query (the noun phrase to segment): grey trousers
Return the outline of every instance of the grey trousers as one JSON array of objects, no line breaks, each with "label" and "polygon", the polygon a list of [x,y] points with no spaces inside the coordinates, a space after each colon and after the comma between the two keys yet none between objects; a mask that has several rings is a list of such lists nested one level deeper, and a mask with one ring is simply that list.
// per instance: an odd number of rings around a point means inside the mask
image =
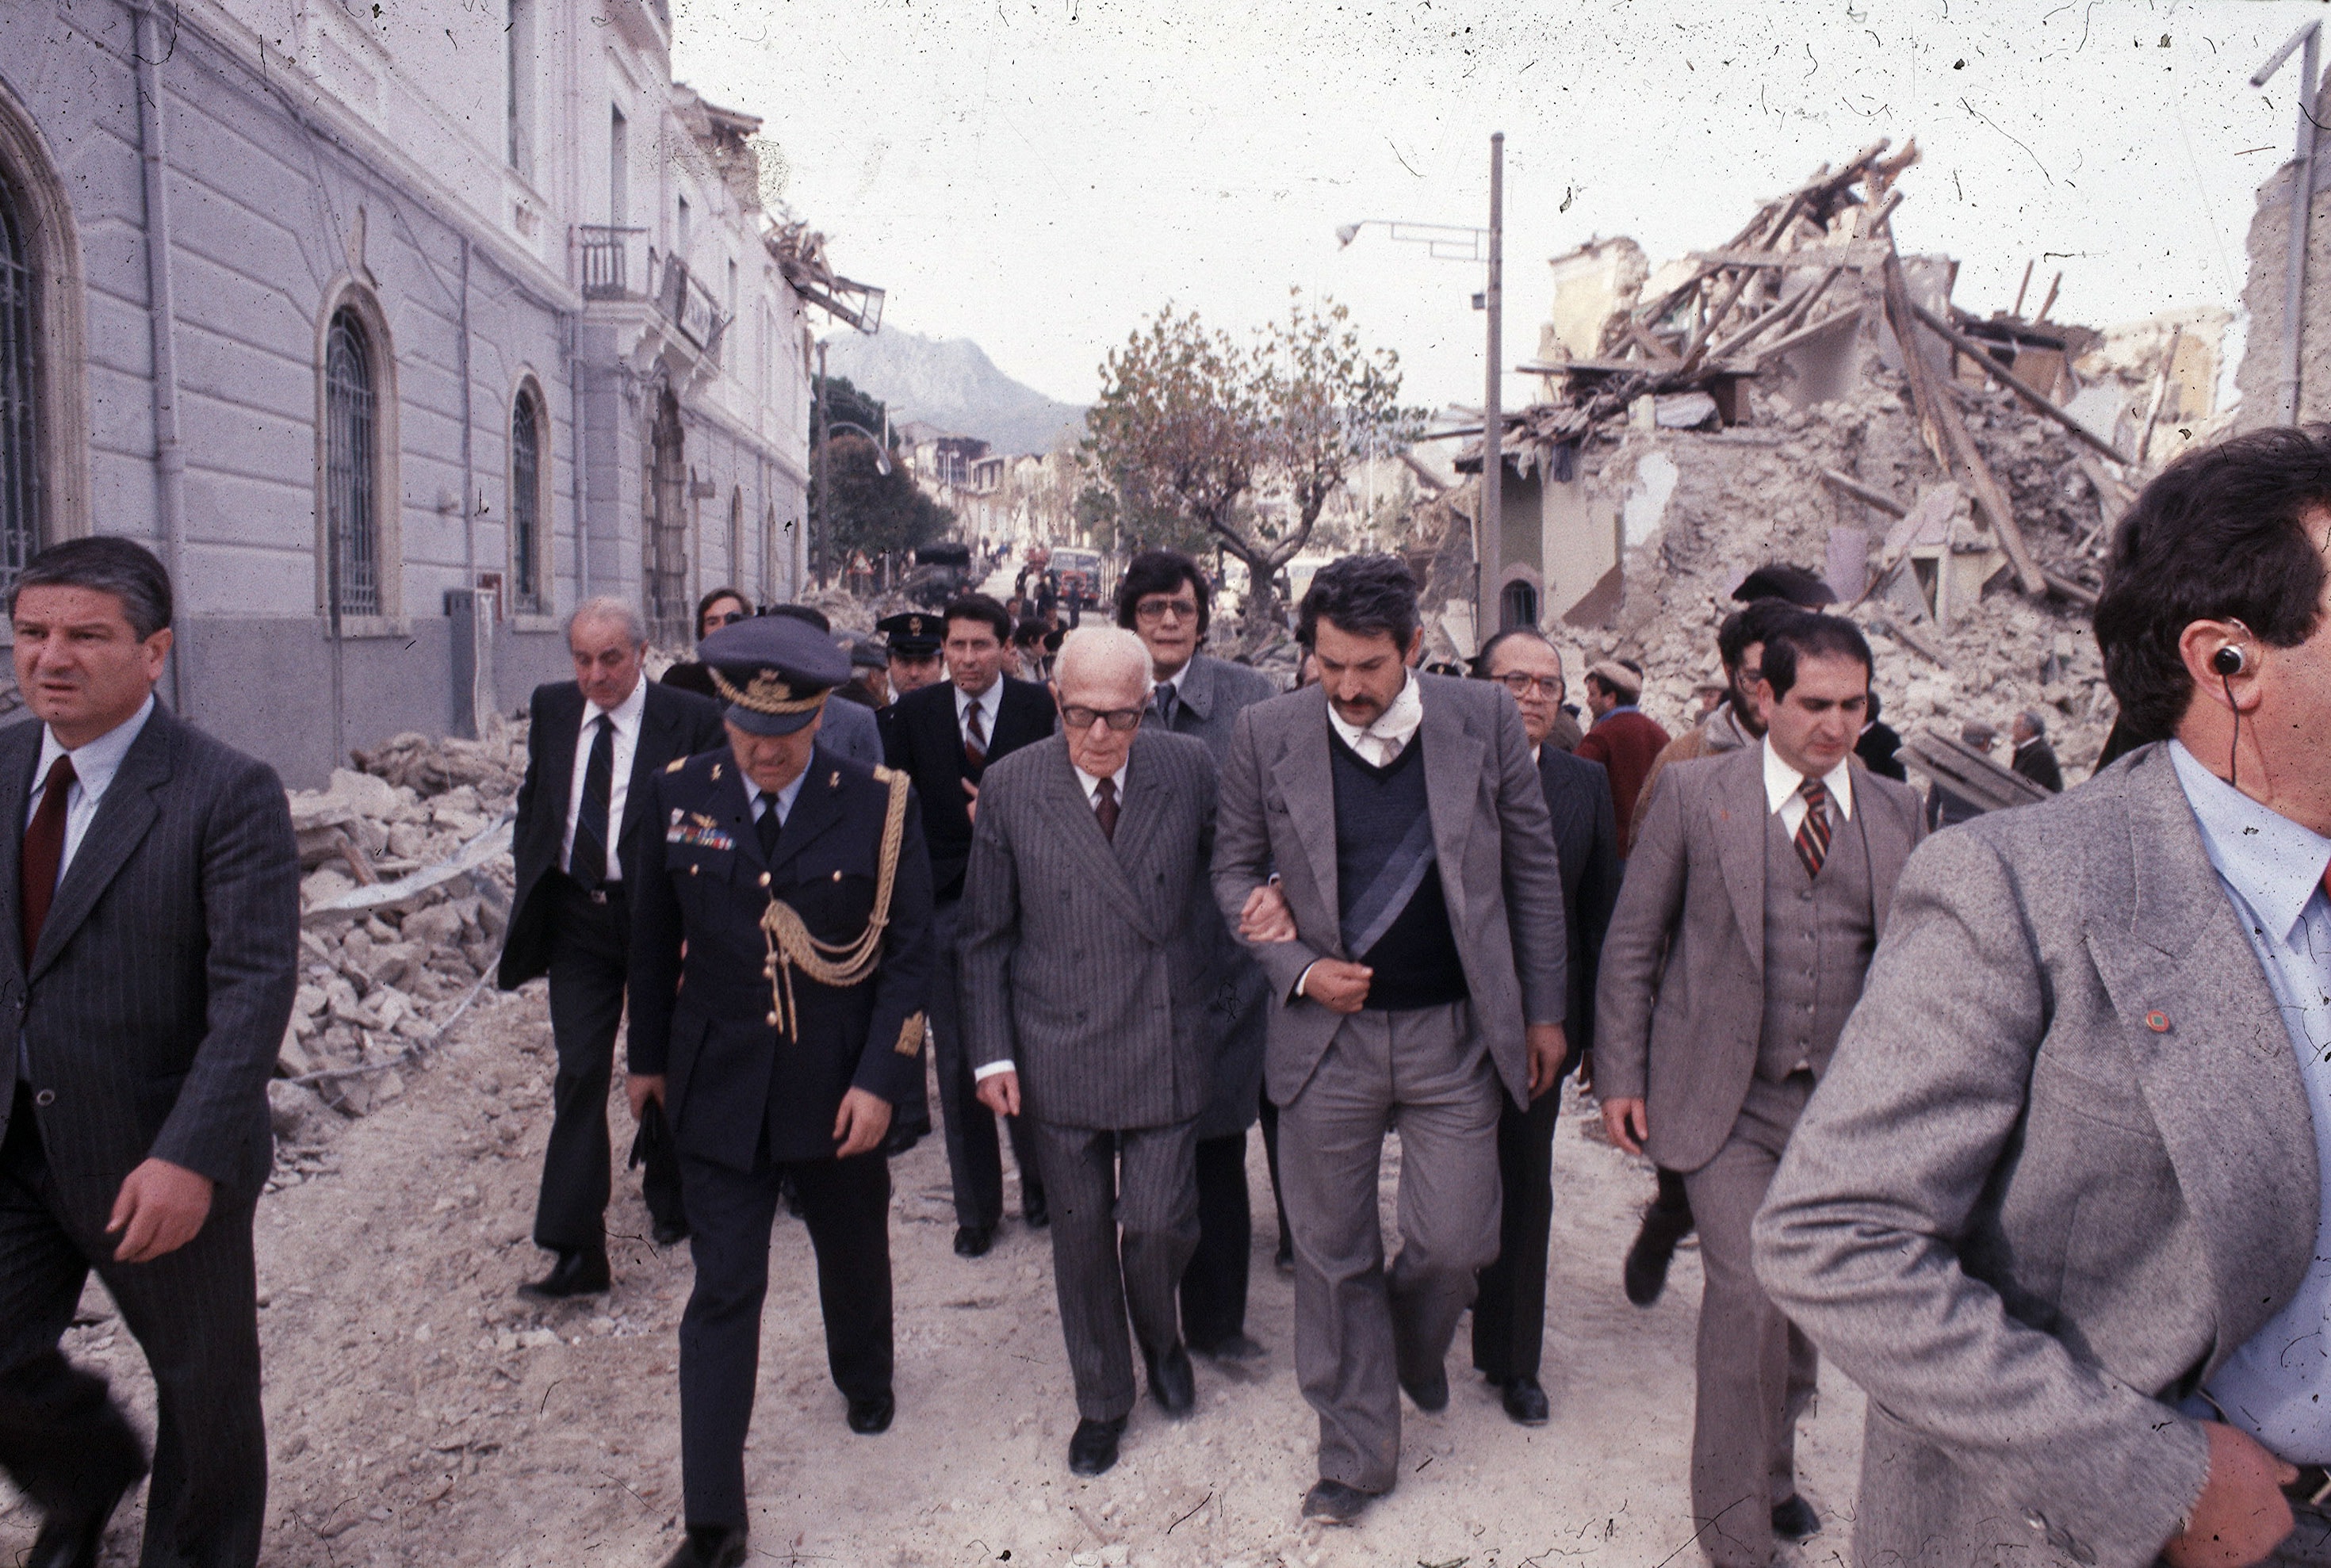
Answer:
[{"label": "grey trousers", "polygon": [[1148,1365],[1180,1341],[1177,1287],[1199,1240],[1194,1120],[1164,1127],[1107,1131],[1022,1119],[1031,1130],[1051,1210],[1056,1296],[1081,1418],[1109,1421],[1127,1415],[1137,1398],[1127,1320]]},{"label": "grey trousers", "polygon": [[[1400,1443],[1399,1383],[1441,1369],[1459,1320],[1475,1295],[1477,1271],[1493,1262],[1499,1250],[1500,1191],[1496,1132],[1503,1090],[1465,1003],[1395,1012],[1361,1012],[1345,1020],[1309,1080],[1280,1114],[1280,1179],[1296,1260],[1295,1359],[1300,1387],[1320,1419],[1320,1477],[1374,1494],[1388,1491],[1397,1477]],[[1397,1210],[1402,1249],[1387,1268],[1379,1214],[1379,1172],[1384,1136],[1396,1126],[1402,1139]]]},{"label": "grey trousers", "polygon": [[1796,1422],[1813,1393],[1818,1360],[1809,1341],[1773,1304],[1755,1277],[1751,1261],[1751,1224],[1812,1086],[1812,1075],[1801,1072],[1780,1083],[1753,1078],[1742,1111],[1727,1142],[1709,1163],[1684,1177],[1698,1231],[1705,1282],[1697,1338],[1697,1390],[1690,1468],[1690,1493],[1701,1547],[1716,1568],[1765,1568],[1775,1553],[1770,1510],[1795,1492],[1793,1447]]}]

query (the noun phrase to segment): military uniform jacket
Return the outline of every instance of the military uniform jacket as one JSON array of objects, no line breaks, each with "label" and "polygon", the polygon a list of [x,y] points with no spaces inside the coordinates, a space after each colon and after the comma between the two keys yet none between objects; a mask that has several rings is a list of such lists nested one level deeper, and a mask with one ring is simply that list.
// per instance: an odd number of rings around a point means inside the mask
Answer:
[{"label": "military uniform jacket", "polygon": [[866,980],[843,989],[820,984],[797,968],[789,974],[796,1036],[778,1028],[762,917],[772,898],[788,903],[820,943],[845,946],[865,932],[873,908],[893,775],[839,758],[816,747],[771,860],[764,858],[739,770],[727,747],[679,762],[652,781],[656,832],[643,835],[630,966],[629,1071],[667,1077],[666,1103],[679,1152],[738,1170],[754,1168],[766,1126],[769,1157],[781,1162],[830,1157],[836,1148],[832,1131],[842,1095],[855,1086],[898,1106],[920,1078],[924,999],[933,966],[930,872],[918,810],[909,792],[880,959]]}]

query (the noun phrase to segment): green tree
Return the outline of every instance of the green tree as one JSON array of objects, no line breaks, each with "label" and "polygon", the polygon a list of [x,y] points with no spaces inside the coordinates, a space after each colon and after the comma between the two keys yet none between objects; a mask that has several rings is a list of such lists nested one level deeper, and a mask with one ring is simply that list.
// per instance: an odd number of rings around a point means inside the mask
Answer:
[{"label": "green tree", "polygon": [[[846,376],[832,375],[824,379],[824,393],[828,403],[827,418],[832,424],[851,423],[880,434],[886,432],[887,404],[855,386]],[[810,438],[813,447],[819,434],[815,427],[816,411],[813,405]],[[890,446],[894,451],[899,444],[896,432],[889,432]]]},{"label": "green tree", "polygon": [[[1422,416],[1400,405],[1397,354],[1364,347],[1346,308],[1327,299],[1311,305],[1292,290],[1287,317],[1257,333],[1251,347],[1169,305],[1101,366],[1102,393],[1088,415],[1084,461],[1099,487],[1114,500],[1117,527],[1175,519],[1185,541],[1214,542],[1248,567],[1247,626],[1255,633],[1281,623],[1275,575],[1307,545],[1327,500],[1360,461],[1413,440]],[[1284,499],[1283,521],[1274,521],[1251,504],[1257,492]]]},{"label": "green tree", "polygon": [[[877,468],[875,444],[852,432],[834,434],[826,451],[827,470],[832,488],[831,506],[826,515],[832,529],[832,563],[838,571],[852,550],[864,551],[870,557],[883,551],[909,551],[942,537],[956,520],[953,511],[935,502],[917,486],[902,466],[894,463],[887,476]],[[813,481],[811,497],[813,516],[820,498]]]}]

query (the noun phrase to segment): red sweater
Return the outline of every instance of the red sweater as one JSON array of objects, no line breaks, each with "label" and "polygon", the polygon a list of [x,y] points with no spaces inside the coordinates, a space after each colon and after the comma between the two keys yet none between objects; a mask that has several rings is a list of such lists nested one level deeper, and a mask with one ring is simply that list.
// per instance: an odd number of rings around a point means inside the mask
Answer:
[{"label": "red sweater", "polygon": [[1606,769],[1617,814],[1619,853],[1623,860],[1631,851],[1631,827],[1637,798],[1655,758],[1671,738],[1662,727],[1632,707],[1613,710],[1598,720],[1575,748],[1575,755],[1601,764]]}]

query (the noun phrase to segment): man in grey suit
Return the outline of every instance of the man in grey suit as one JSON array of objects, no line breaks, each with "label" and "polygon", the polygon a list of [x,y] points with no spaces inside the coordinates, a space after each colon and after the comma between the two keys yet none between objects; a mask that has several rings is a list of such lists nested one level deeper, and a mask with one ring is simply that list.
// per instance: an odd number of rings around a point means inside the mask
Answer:
[{"label": "man in grey suit", "polygon": [[[1209,898],[1197,917],[1211,929],[1216,957],[1206,984],[1211,1008],[1224,1021],[1215,1045],[1213,1094],[1198,1123],[1196,1159],[1200,1242],[1180,1285],[1183,1319],[1191,1349],[1219,1360],[1238,1361],[1261,1355],[1264,1348],[1244,1332],[1252,1229],[1246,1163],[1246,1130],[1258,1117],[1270,997],[1270,984],[1250,954],[1232,936]],[[1118,581],[1117,624],[1136,632],[1149,653],[1151,686],[1146,725],[1201,740],[1217,766],[1227,756],[1238,714],[1279,694],[1275,684],[1258,670],[1199,652],[1211,621],[1211,589],[1196,561],[1178,551],[1155,550],[1136,555]]]},{"label": "man in grey suit", "polygon": [[11,1083],[0,1139],[0,1466],[44,1517],[27,1563],[36,1568],[92,1566],[115,1503],[147,1471],[139,1440],[98,1377],[71,1365],[58,1349],[92,1268],[103,1280],[153,1370],[160,1407],[141,1561],[151,1568],[247,1568],[257,1561],[265,1518],[266,1469],[251,1220],[272,1157],[265,1087],[290,1012],[299,954],[298,857],[284,794],[272,770],[206,737],[156,704],[152,691],[172,648],[170,583],[158,560],[131,540],[92,537],[49,547],[27,564],[11,597],[15,677],[37,721],[0,730],[0,1048]]},{"label": "man in grey suit", "polygon": [[[1447,1404],[1446,1352],[1482,1269],[1498,1254],[1498,1124],[1504,1094],[1522,1105],[1552,1088],[1563,1062],[1565,976],[1562,889],[1545,794],[1513,700],[1488,684],[1417,674],[1409,667],[1422,648],[1414,581],[1397,556],[1349,556],[1321,570],[1301,602],[1299,636],[1318,660],[1319,684],[1242,712],[1223,774],[1213,882],[1224,918],[1236,922],[1275,870],[1296,928],[1295,939],[1255,946],[1275,995],[1266,1060],[1267,1090],[1281,1109],[1282,1190],[1295,1240],[1298,1379],[1320,1419],[1319,1479],[1303,1501],[1306,1516],[1348,1523],[1398,1476],[1401,1388],[1428,1412]],[[1398,1256],[1385,1266],[1376,1194],[1383,1139],[1396,1121],[1402,1138]]]},{"label": "man in grey suit", "polygon": [[1214,825],[1214,770],[1203,745],[1141,726],[1149,694],[1147,654],[1132,632],[1097,626],[1067,636],[1054,680],[1061,732],[997,762],[984,775],[961,929],[966,1041],[981,1100],[996,1115],[1028,1116],[1051,1207],[1056,1292],[1081,1417],[1069,1449],[1072,1472],[1092,1476],[1111,1468],[1136,1395],[1127,1328],[1128,1310],[1154,1398],[1175,1418],[1190,1412],[1195,1391],[1177,1316],[1175,1291],[1199,1236],[1194,1155],[1198,1116],[1215,1089],[1214,1050],[1223,1023],[1204,985],[1217,949],[1205,873]]},{"label": "man in grey suit", "polygon": [[2331,1299],[2331,908],[2323,881],[2331,860],[2331,431],[2264,429],[2190,453],[2155,478],[2117,528],[2094,620],[2122,723],[2155,740],[2051,802],[1982,816],[1927,843],[1908,867],[1868,989],[1756,1221],[1756,1266],[1774,1297],[1870,1395],[1855,1549],[1865,1563],[2112,1567],[2331,1563],[2331,1352],[2323,1331]]},{"label": "man in grey suit", "polygon": [[1818,1517],[1794,1489],[1794,1423],[1814,1390],[1814,1354],[1756,1283],[1750,1263],[1750,1225],[1779,1158],[1859,994],[1902,867],[1922,833],[1918,800],[1908,788],[1856,767],[1851,753],[1866,712],[1871,660],[1862,635],[1845,619],[1805,613],[1771,630],[1755,696],[1766,729],[1761,744],[1665,769],[1628,867],[1603,948],[1595,1010],[1596,1078],[1605,1126],[1614,1144],[1683,1174],[1702,1243],[1703,1281],[1689,1487],[1702,1548],[1717,1568],[1765,1568],[1780,1538],[1796,1541],[1819,1530]]}]

